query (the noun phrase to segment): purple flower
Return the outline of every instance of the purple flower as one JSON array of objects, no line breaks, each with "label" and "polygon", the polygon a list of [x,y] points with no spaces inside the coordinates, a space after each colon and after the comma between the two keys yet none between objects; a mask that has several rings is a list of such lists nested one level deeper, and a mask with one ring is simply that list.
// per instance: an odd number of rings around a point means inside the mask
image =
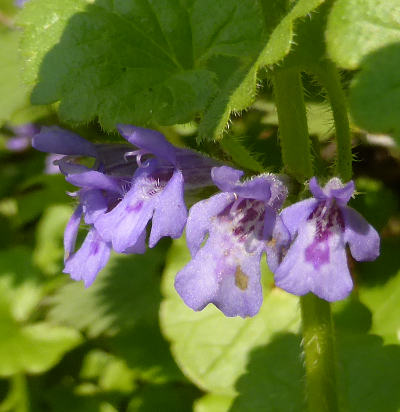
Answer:
[{"label": "purple flower", "polygon": [[[169,143],[162,134],[156,131],[128,125],[120,125],[118,128],[122,136],[139,149],[127,154],[136,157],[139,166],[132,178],[132,185],[118,205],[97,219],[93,224],[104,240],[111,242],[113,247],[117,252],[121,252],[135,245],[139,239],[144,238],[147,224],[152,219],[152,225],[149,240],[149,246],[153,247],[161,237],[168,236],[172,238],[177,238],[181,236],[187,219],[187,211],[184,199],[184,188],[193,185],[202,186],[211,184],[210,174],[211,166],[216,165],[210,159],[208,160],[190,150],[176,148]],[[155,156],[142,163],[142,157],[147,155]]]},{"label": "purple flower", "polygon": [[281,211],[282,220],[289,231],[293,242],[279,266],[275,271],[275,279],[276,285],[287,291],[296,295],[302,295],[311,292],[323,299],[330,301],[342,300],[352,291],[353,283],[348,268],[346,256],[346,244],[349,245],[352,256],[358,261],[372,261],[379,255],[379,247],[380,241],[378,233],[358,212],[346,205],[354,192],[354,184],[352,180],[344,186],[338,178],[332,178],[323,189],[319,186],[315,177],[310,180],[310,189],[314,197],[297,203]]},{"label": "purple flower", "polygon": [[28,2],[28,0],[15,0],[14,3],[16,7],[21,8],[23,7],[26,2]]},{"label": "purple flower", "polygon": [[[187,243],[193,259],[176,275],[175,288],[186,304],[194,310],[202,310],[207,304],[212,303],[216,306],[227,316],[253,316],[258,312],[262,302],[262,290],[260,280],[260,261],[262,254],[267,248],[267,241],[275,237],[276,215],[287,195],[286,188],[279,179],[272,175],[261,175],[242,183],[238,180],[243,176],[243,172],[225,166],[212,168],[212,179],[222,192],[196,204],[190,210],[186,229]],[[205,245],[201,246],[208,234]],[[270,249],[272,256],[275,250]]]},{"label": "purple flower", "polygon": [[17,126],[13,126],[9,129],[14,133],[14,137],[9,138],[6,143],[7,149],[14,152],[21,152],[26,150],[31,147],[31,141],[34,135],[38,133],[40,129],[37,125],[31,123],[28,123]]},{"label": "purple flower", "polygon": [[[186,222],[187,212],[184,200],[184,188],[200,187],[211,184],[210,171],[215,162],[190,150],[174,148],[159,132],[121,124],[119,128],[122,135],[140,149],[132,151],[130,145],[92,144],[74,133],[56,127],[44,128],[34,139],[33,146],[39,150],[67,155],[56,161],[67,181],[81,188],[75,195],[79,198],[79,204],[66,228],[64,240],[66,253],[64,272],[69,273],[73,279],[85,281],[85,285],[89,286],[107,262],[111,248],[121,253],[144,253],[146,249],[146,225],[152,218],[152,228],[150,234],[149,244],[152,248],[162,236],[180,237]],[[75,252],[75,242],[82,217],[86,225],[90,225],[90,230],[80,249]],[[80,156],[95,158],[95,164],[91,169],[77,162]],[[152,156],[143,161],[143,156]]]},{"label": "purple flower", "polygon": [[[66,155],[56,161],[61,170],[66,176],[66,180],[82,189],[72,195],[79,198],[79,204],[67,225],[64,235],[65,259],[64,273],[69,273],[72,279],[84,281],[86,287],[91,285],[98,273],[106,264],[110,256],[111,244],[103,239],[94,227],[94,222],[100,215],[105,213],[118,203],[123,196],[126,186],[130,181],[133,172],[132,163],[126,161],[124,155],[130,147],[120,145],[109,145],[109,151],[104,150],[103,145],[96,146],[74,133],[55,126],[51,127],[43,127],[40,133],[35,136],[32,145],[38,150]],[[77,236],[82,217],[90,229],[84,241],[79,249],[75,250]],[[75,162],[79,156],[92,157],[96,159],[92,169]],[[126,252],[144,253],[144,239],[143,244]],[[109,174],[103,173],[102,170],[107,170]]]}]

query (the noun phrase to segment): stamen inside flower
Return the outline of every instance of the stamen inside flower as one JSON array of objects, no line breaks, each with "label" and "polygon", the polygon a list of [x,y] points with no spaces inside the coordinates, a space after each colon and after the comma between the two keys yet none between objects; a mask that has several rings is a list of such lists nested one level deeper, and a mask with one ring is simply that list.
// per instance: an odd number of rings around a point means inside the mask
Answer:
[{"label": "stamen inside flower", "polygon": [[149,176],[143,179],[141,183],[141,187],[142,195],[144,199],[150,198],[155,196],[162,192],[165,187],[168,183],[171,178],[173,173],[173,169],[167,169],[165,170],[160,170],[156,171]]},{"label": "stamen inside flower", "polygon": [[148,167],[148,164],[143,164],[141,160],[142,156],[146,155],[147,154],[151,154],[151,152],[147,150],[143,149],[139,149],[139,150],[127,152],[124,154],[124,158],[127,162],[128,160],[128,158],[131,157],[136,156],[136,160],[138,167]]}]

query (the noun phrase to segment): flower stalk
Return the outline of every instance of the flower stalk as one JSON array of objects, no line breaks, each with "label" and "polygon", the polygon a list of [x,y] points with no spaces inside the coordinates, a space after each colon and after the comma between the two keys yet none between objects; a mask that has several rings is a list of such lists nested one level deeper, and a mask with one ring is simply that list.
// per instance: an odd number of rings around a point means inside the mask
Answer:
[{"label": "flower stalk", "polygon": [[327,60],[320,64],[317,76],[326,90],[328,99],[332,109],[336,131],[337,153],[336,174],[341,178],[343,182],[348,182],[352,177],[352,157],[351,140],[346,98],[341,85],[340,76],[334,63]]},{"label": "flower stalk", "polygon": [[[303,346],[305,361],[306,385],[306,395],[308,406],[310,412],[334,412],[338,410],[335,363],[334,334],[329,302],[320,299],[311,293],[300,298],[302,322]],[[274,71],[272,78],[279,122],[279,130],[283,161],[286,170],[300,182],[312,176],[313,169],[302,84],[299,70],[295,68],[284,68]]]},{"label": "flower stalk", "polygon": [[281,148],[283,161],[286,171],[302,184],[305,180],[313,175],[313,168],[308,131],[306,112],[300,73],[296,68],[276,70],[272,76],[273,85],[279,123],[279,131]]}]

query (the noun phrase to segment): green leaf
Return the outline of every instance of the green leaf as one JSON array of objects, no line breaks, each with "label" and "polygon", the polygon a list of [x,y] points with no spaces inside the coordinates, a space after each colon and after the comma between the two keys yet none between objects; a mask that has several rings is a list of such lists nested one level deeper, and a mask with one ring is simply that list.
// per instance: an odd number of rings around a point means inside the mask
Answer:
[{"label": "green leaf", "polygon": [[237,381],[236,389],[239,394],[228,411],[235,412],[253,411],[278,412],[302,412],[306,410],[304,392],[304,371],[301,358],[301,338],[295,335],[287,333],[274,337],[268,345],[253,349],[249,355],[246,371]]},{"label": "green leaf", "polygon": [[400,384],[400,376],[398,372],[400,365],[400,345],[383,345],[382,340],[379,336],[353,333],[339,334],[337,339],[339,371],[338,381],[339,393],[342,397],[342,409],[351,412],[391,412],[398,411],[400,403],[400,394],[397,389]]},{"label": "green leaf", "polygon": [[193,407],[194,412],[228,412],[232,404],[234,398],[231,396],[215,394],[210,393],[195,401],[194,408]]},{"label": "green leaf", "polygon": [[148,382],[161,384],[172,381],[184,383],[185,379],[173,359],[170,352],[168,344],[162,336],[159,329],[156,316],[150,324],[141,324],[129,330],[122,331],[111,340],[110,346],[114,354],[120,357],[134,373],[136,378],[142,382]]},{"label": "green leaf", "polygon": [[245,109],[253,102],[256,94],[257,78],[258,71],[267,66],[271,66],[281,61],[290,51],[293,43],[294,27],[297,20],[303,18],[325,1],[323,0],[299,0],[289,11],[287,1],[275,0],[262,0],[261,4],[264,16],[265,30],[263,34],[263,42],[261,46],[247,63],[232,70],[231,74],[221,90],[208,108],[199,127],[199,137],[206,139],[211,137],[220,138],[228,123],[231,112],[237,112]]},{"label": "green leaf", "polygon": [[372,313],[372,325],[371,332],[381,335],[383,338],[385,343],[400,343],[400,309],[399,305],[400,293],[400,271],[386,283],[382,285],[377,285],[373,287],[361,287],[359,292],[361,301],[368,306]]},{"label": "green leaf", "polygon": [[[347,300],[335,305],[335,328],[337,332],[336,347],[338,365],[337,372],[338,391],[340,410],[351,412],[397,411],[400,400],[399,392],[395,389],[399,385],[400,345],[383,345],[381,338],[368,334],[370,315],[368,309],[358,302]],[[306,411],[304,391],[304,375],[301,342],[301,337],[287,332],[276,336],[266,345],[253,349],[249,356],[246,371],[237,381],[236,388],[238,395],[228,410],[232,412],[256,411],[275,412],[301,412]]]},{"label": "green leaf", "polygon": [[400,42],[400,21],[398,17],[400,12],[400,3],[396,0],[336,0],[329,17],[326,34],[327,47],[330,57],[340,66],[347,69],[354,69],[359,68],[362,64],[362,60],[369,54],[387,46]]},{"label": "green leaf", "polygon": [[286,3],[279,0],[263,1],[237,0],[231,1],[197,0],[182,2],[156,0],[150,3],[142,0],[119,0],[112,3],[97,2],[89,5],[83,0],[54,1],[50,8],[46,0],[36,0],[23,9],[19,22],[25,28],[22,48],[27,64],[27,80],[35,86],[32,96],[34,104],[45,104],[60,101],[60,116],[67,121],[77,123],[87,122],[98,117],[103,127],[110,130],[119,122],[139,124],[157,123],[164,125],[187,122],[200,113],[204,113],[199,129],[200,138],[212,139],[220,136],[225,128],[231,112],[242,110],[250,105],[256,93],[257,72],[261,67],[277,63],[290,51],[293,35],[293,27],[296,20],[305,16],[324,0],[299,0],[289,12]]},{"label": "green leaf", "polygon": [[162,266],[164,254],[163,248],[159,245],[156,249],[148,250],[145,255],[117,256],[113,255],[106,267],[98,276],[91,288],[85,289],[82,283],[72,281],[58,290],[51,300],[51,308],[48,314],[50,320],[70,325],[84,331],[91,337],[96,337],[103,333],[112,335],[123,329],[131,328],[139,323],[146,322],[152,323],[157,318],[158,306],[160,298],[159,285],[159,275]]},{"label": "green leaf", "polygon": [[[274,334],[284,331],[297,331],[299,323],[298,299],[278,289],[264,286],[265,294],[264,303],[259,314],[252,318],[245,319],[239,318],[227,318],[211,304],[201,312],[195,312],[186,306],[173,288],[173,279],[176,274],[190,258],[184,240],[175,241],[168,257],[163,282],[163,293],[165,298],[162,303],[160,315],[162,331],[172,343],[171,349],[176,361],[186,376],[202,389],[229,395],[233,394],[235,381],[246,369],[249,353],[253,349],[271,340]],[[263,278],[267,279],[268,273],[264,273]]]},{"label": "green leaf", "polygon": [[81,340],[79,333],[73,329],[59,326],[55,326],[44,322],[25,326],[21,326],[16,323],[2,311],[1,316],[2,319],[0,329],[0,351],[1,355],[0,364],[0,376],[9,376],[18,372],[37,373],[42,373],[54,366],[62,357],[67,352],[79,344]]},{"label": "green leaf", "polygon": [[14,248],[9,250],[0,251],[0,291],[1,295],[0,302],[3,306],[3,310],[10,316],[17,321],[26,321],[32,313],[39,302],[43,295],[42,286],[40,282],[40,276],[36,269],[32,266],[32,259],[31,254],[26,248]]},{"label": "green leaf", "polygon": [[23,249],[11,249],[13,250],[0,252],[0,376],[8,376],[18,373],[41,373],[53,367],[65,353],[79,344],[81,339],[79,333],[73,329],[59,326],[55,326],[45,322],[30,324],[25,323],[42,296],[42,288],[39,282],[38,275],[32,266],[30,253]]},{"label": "green leaf", "polygon": [[[380,49],[368,55],[362,60],[361,71],[356,74],[351,84],[349,101],[351,116],[356,125],[372,133],[390,134],[397,138],[400,143],[400,119],[399,115],[400,109],[399,68],[400,62],[400,44],[396,43]],[[400,23],[398,26],[398,42],[400,42]]]},{"label": "green leaf", "polygon": [[6,122],[17,109],[25,105],[27,100],[27,93],[26,88],[22,85],[21,74],[21,67],[18,52],[18,48],[20,33],[16,31],[0,31],[0,127]]},{"label": "green leaf", "polygon": [[36,240],[36,247],[34,253],[34,261],[39,268],[46,274],[55,274],[59,272],[61,268],[64,253],[63,240],[63,234],[66,225],[73,212],[70,206],[64,205],[57,205],[48,207],[37,225]]},{"label": "green leaf", "polygon": [[[191,120],[196,113],[204,109],[217,89],[217,81],[215,73],[209,70],[206,63],[213,56],[222,54],[239,58],[247,57],[259,42],[259,36],[262,25],[255,2],[238,0],[230,2],[196,1],[190,5],[172,1],[155,1],[151,3],[138,0],[126,1],[121,0],[103,8],[100,4],[86,5],[84,1],[54,1],[50,8],[45,0],[38,0],[29,5],[21,14],[20,23],[26,28],[22,45],[25,57],[29,60],[28,68],[30,81],[38,81],[32,96],[32,101],[37,104],[45,104],[61,100],[60,113],[65,120],[75,122],[86,122],[98,116],[101,123],[105,128],[112,129],[120,122],[143,124],[154,121],[160,124],[182,123]],[[211,6],[214,13],[209,12]]]}]

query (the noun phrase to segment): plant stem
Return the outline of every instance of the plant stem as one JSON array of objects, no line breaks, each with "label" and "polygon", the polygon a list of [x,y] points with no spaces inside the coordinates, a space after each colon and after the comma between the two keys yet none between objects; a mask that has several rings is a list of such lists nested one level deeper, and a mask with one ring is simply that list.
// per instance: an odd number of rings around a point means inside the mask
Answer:
[{"label": "plant stem", "polygon": [[273,73],[272,78],[279,123],[280,139],[283,161],[286,171],[294,177],[301,183],[306,179],[312,176],[313,170],[305,107],[300,73],[296,68],[278,69]]},{"label": "plant stem", "polygon": [[[310,412],[334,412],[338,410],[334,345],[334,334],[329,303],[320,299],[311,293],[300,298],[302,320],[303,342],[305,357],[306,385],[306,395]],[[289,69],[279,69],[273,75],[273,82],[278,114],[283,161],[286,170],[293,174],[296,179],[303,183],[306,178],[312,176],[313,172],[305,107],[300,72],[295,68]]]},{"label": "plant stem", "polygon": [[330,303],[320,299],[311,293],[300,298],[301,313],[302,319],[303,345],[305,356],[306,380],[306,388],[307,400],[310,412],[334,412],[338,411],[336,376],[336,368],[332,321]]},{"label": "plant stem", "polygon": [[340,76],[336,67],[333,62],[327,60],[320,64],[317,71],[317,75],[320,81],[325,88],[329,99],[333,114],[336,132],[337,150],[337,158],[336,171],[339,177],[345,182],[349,181],[352,176],[352,162],[351,139],[346,98],[341,85]]}]

